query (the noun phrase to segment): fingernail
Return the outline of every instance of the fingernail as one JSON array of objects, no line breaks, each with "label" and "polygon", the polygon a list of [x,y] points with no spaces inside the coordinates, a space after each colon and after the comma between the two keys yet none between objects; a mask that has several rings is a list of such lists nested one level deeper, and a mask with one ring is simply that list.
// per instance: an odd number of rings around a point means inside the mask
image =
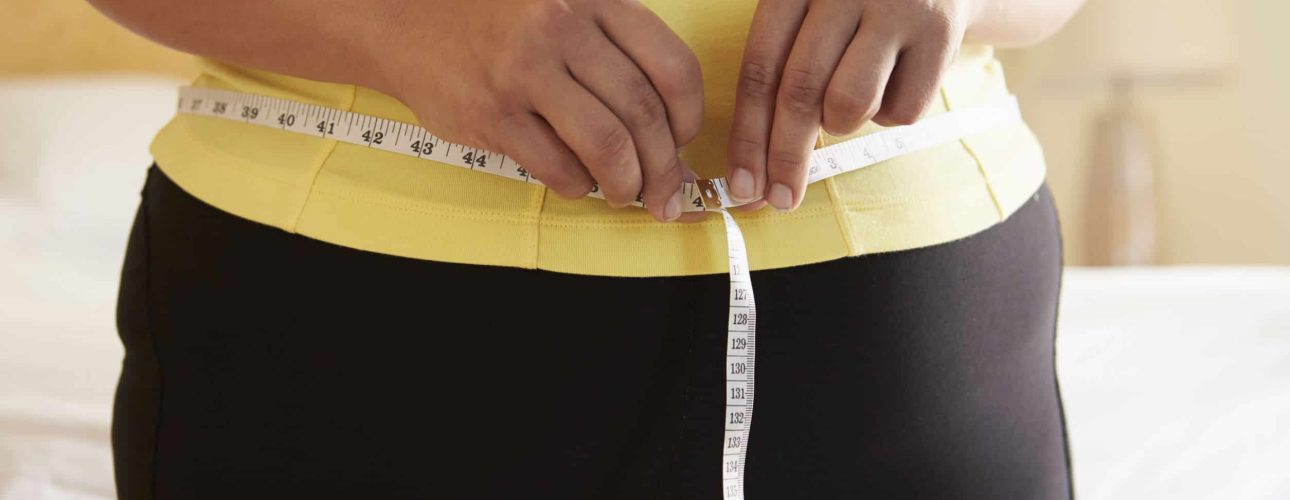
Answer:
[{"label": "fingernail", "polygon": [[754,196],[755,186],[755,182],[751,173],[746,170],[738,167],[731,175],[730,181],[731,195],[736,201],[743,202],[751,201]]},{"label": "fingernail", "polygon": [[793,209],[793,194],[791,189],[787,186],[781,183],[775,183],[772,187],[769,193],[768,202],[777,209],[781,211],[787,211]]},{"label": "fingernail", "polygon": [[665,206],[663,215],[665,220],[670,222],[676,220],[681,215],[682,193],[679,189],[669,200]]}]

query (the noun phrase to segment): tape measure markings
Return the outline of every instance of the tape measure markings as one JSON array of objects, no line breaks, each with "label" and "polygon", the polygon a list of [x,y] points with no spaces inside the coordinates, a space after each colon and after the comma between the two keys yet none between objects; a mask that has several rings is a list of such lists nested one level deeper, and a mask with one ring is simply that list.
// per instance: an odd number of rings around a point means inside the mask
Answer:
[{"label": "tape measure markings", "polygon": [[723,425],[722,488],[723,498],[729,500],[742,500],[743,496],[747,451],[754,409],[756,326],[756,310],[745,241],[739,226],[727,210],[720,210],[725,223],[729,266],[730,295],[728,303],[726,366],[726,400]]},{"label": "tape measure markings", "polygon": [[[207,88],[184,87],[180,91],[180,112],[228,119],[231,112],[242,122],[331,139],[419,158],[433,157],[440,150],[444,156],[436,161],[539,185],[543,184],[529,172],[504,155],[445,141],[421,127],[393,120],[282,99]],[[814,150],[808,164],[808,184],[990,129],[1003,124],[1021,122],[1015,98],[1009,96],[987,105],[933,115],[913,125],[890,128]],[[728,182],[724,177],[684,183],[682,187],[684,197],[690,201],[682,206],[684,212],[706,211],[739,206],[729,195]],[[596,186],[589,196],[603,199],[603,194]],[[335,124],[345,122],[345,133],[336,133]],[[423,146],[409,153],[412,143]],[[631,204],[644,207],[640,197]],[[425,151],[426,141],[430,141],[429,153]],[[454,147],[462,156],[452,155]]]},{"label": "tape measure markings", "polygon": [[[420,126],[314,104],[208,88],[182,87],[179,93],[178,112],[247,123],[376,149],[483,172],[540,186],[540,180],[504,155],[446,141]],[[725,223],[730,284],[727,321],[725,384],[726,388],[722,462],[722,496],[724,500],[743,500],[748,446],[754,410],[756,352],[756,308],[745,241],[738,224],[726,209],[739,205],[729,195],[729,184],[724,177],[683,183],[683,194],[690,202],[683,205],[683,212],[720,211]],[[808,167],[808,184],[910,153],[967,137],[999,126],[1023,122],[1014,96],[987,105],[937,114],[912,125],[889,128],[812,151]],[[604,199],[597,185],[588,196]],[[345,123],[345,133],[336,133],[336,124]],[[634,205],[644,207],[639,195]]]}]

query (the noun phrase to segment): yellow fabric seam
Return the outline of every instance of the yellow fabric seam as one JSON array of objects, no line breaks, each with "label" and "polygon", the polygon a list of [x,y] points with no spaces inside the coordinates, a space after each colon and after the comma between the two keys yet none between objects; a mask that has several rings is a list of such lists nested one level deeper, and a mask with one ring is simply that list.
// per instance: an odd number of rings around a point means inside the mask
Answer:
[{"label": "yellow fabric seam", "polygon": [[[315,194],[396,208],[413,213],[475,219],[485,219],[508,222],[527,223],[534,221],[533,215],[521,216],[494,214],[477,210],[459,209],[407,202],[394,197],[371,194],[357,190],[329,187],[316,189]],[[649,220],[636,222],[617,219],[597,219],[578,217],[542,216],[542,223],[549,225],[558,224],[563,225],[576,224],[590,226],[626,227],[633,226],[650,226],[669,227],[675,224],[662,224]],[[775,214],[771,216],[755,216],[741,217],[739,222],[759,223],[765,221],[777,221],[823,214],[832,210],[828,207],[796,211],[791,214]],[[714,221],[703,223],[690,223],[681,225],[708,224],[719,227]]]},{"label": "yellow fabric seam", "polygon": [[[675,230],[680,230],[699,227],[719,228],[718,224],[711,222],[711,217],[709,221],[694,223],[659,223],[655,222],[637,223],[591,224],[564,222],[543,222],[544,226],[553,227],[576,228],[628,228],[649,226],[651,228]],[[758,226],[776,219],[754,219],[752,220],[736,220],[741,226]],[[802,219],[832,215],[831,211],[819,211],[807,214],[802,217],[795,217],[792,219]],[[791,220],[787,218],[783,220]]]},{"label": "yellow fabric seam", "polygon": [[[840,202],[842,199],[838,191],[833,177],[825,178],[825,187],[830,200],[830,205],[847,249],[847,255],[858,255],[856,243],[848,221],[844,206]],[[815,145],[815,149],[820,149],[825,145],[824,136],[827,132],[822,125],[817,128],[817,140]]]},{"label": "yellow fabric seam", "polygon": [[[698,226],[725,227],[720,219],[714,216],[702,222],[688,223],[669,223],[665,224],[652,221],[631,222],[608,220],[587,220],[575,218],[548,218],[543,221],[543,225],[565,227],[611,227],[620,228],[635,227],[678,228],[694,227]],[[758,225],[768,223],[776,223],[791,220],[816,217],[824,215],[831,215],[832,210],[828,208],[823,209],[801,210],[786,214],[778,214],[774,217],[751,217],[737,218],[739,225]]]},{"label": "yellow fabric seam", "polygon": [[355,201],[404,208],[409,211],[431,215],[439,215],[451,217],[458,216],[477,218],[485,218],[525,223],[532,221],[530,214],[520,215],[450,207],[433,204],[410,202],[403,198],[398,197],[375,194],[362,190],[330,187],[316,189],[316,194]]},{"label": "yellow fabric seam", "polygon": [[[728,265],[719,251],[724,242],[721,216],[691,224],[660,224],[639,209],[613,210],[599,200],[565,201],[537,187],[468,172],[436,159],[417,163],[389,152],[283,136],[281,131],[205,122],[214,118],[184,116],[160,132],[156,157],[172,165],[178,181],[206,202],[253,221],[293,230],[304,236],[364,251],[424,260],[551,271],[592,276],[685,276],[723,273]],[[1023,124],[955,140],[850,177],[837,177],[809,189],[813,193],[799,209],[786,215],[770,210],[734,213],[746,235],[753,269],[776,269],[860,255],[918,248],[969,236],[999,222],[1001,209],[1012,213],[1043,179],[1043,162],[1033,133]],[[208,61],[196,85],[292,99],[405,123],[416,123],[411,112],[394,98],[362,87],[307,80]],[[967,47],[937,90],[942,101],[928,116],[983,103],[1008,91],[989,50]],[[744,30],[730,29],[731,15],[703,16],[704,21],[720,18],[719,26],[696,24],[685,0],[658,0],[679,30],[690,33],[706,73],[737,80],[730,70]],[[724,148],[732,122],[730,85],[721,84],[705,100],[704,132],[685,153],[687,163],[718,165],[726,161]],[[816,150],[856,136],[833,136],[817,124]],[[728,6],[747,14],[750,21],[753,6]],[[805,236],[812,244],[782,237],[786,234]],[[256,148],[241,147],[243,139]]]},{"label": "yellow fabric seam", "polygon": [[[330,144],[320,156],[319,162],[313,168],[309,177],[310,181],[304,198],[295,216],[290,224],[290,228],[285,228],[288,232],[295,233],[301,218],[312,197],[317,185],[317,180],[328,161],[337,149],[339,141],[335,140],[330,140]],[[350,96],[349,101],[345,107],[344,111],[351,112],[357,99],[358,90],[356,85],[350,85]]]},{"label": "yellow fabric seam", "polygon": [[[984,165],[976,151],[968,144],[966,136],[957,141],[973,159],[983,180],[988,193],[996,209],[1000,220],[1005,219],[1005,212]],[[953,110],[948,93],[943,85],[940,89],[941,97],[947,111]]]},{"label": "yellow fabric seam", "polygon": [[857,246],[849,224],[845,206],[841,201],[841,197],[837,190],[833,176],[824,180],[833,210],[835,218],[837,222],[849,255],[858,255]]},{"label": "yellow fabric seam", "polygon": [[[543,221],[547,224],[576,224],[594,226],[628,227],[633,226],[658,226],[663,227],[678,226],[692,226],[696,224],[718,226],[724,227],[719,218],[710,218],[706,221],[697,223],[661,224],[651,220],[637,221],[626,221],[614,219],[593,219],[574,217],[548,217]],[[772,216],[756,216],[737,217],[737,221],[741,224],[747,223],[756,224],[781,221],[816,216],[829,213],[833,210],[828,207],[823,207],[806,210],[799,210],[786,214],[776,213]]]},{"label": "yellow fabric seam", "polygon": [[[475,220],[522,225],[532,224],[535,220],[528,218],[494,216],[485,214],[445,213],[397,203],[386,203],[386,199],[355,196],[320,188],[315,194],[337,199],[370,204],[374,206],[405,213],[440,216],[468,220]],[[653,229],[681,230],[707,226],[716,227],[721,225],[711,220],[697,223],[676,223],[664,224],[650,221],[642,222],[628,222],[616,221],[603,223],[571,222],[560,222],[550,219],[540,221],[541,226],[571,228],[623,228],[648,226]],[[791,220],[833,215],[831,208],[821,210],[801,211],[770,217],[741,219],[739,224],[752,226]]]},{"label": "yellow fabric seam", "polygon": [[531,198],[530,205],[532,220],[532,230],[529,241],[531,251],[527,253],[531,256],[526,266],[531,269],[536,269],[540,260],[539,260],[541,229],[543,225],[541,217],[544,208],[546,196],[548,189],[544,186],[538,186]]},{"label": "yellow fabric seam", "polygon": [[500,216],[482,213],[455,213],[430,210],[398,203],[386,202],[390,198],[374,197],[367,197],[360,195],[352,195],[344,192],[325,189],[319,189],[313,194],[353,202],[364,203],[379,207],[412,214],[429,215],[451,218],[520,224],[527,224],[533,221],[523,216]]}]

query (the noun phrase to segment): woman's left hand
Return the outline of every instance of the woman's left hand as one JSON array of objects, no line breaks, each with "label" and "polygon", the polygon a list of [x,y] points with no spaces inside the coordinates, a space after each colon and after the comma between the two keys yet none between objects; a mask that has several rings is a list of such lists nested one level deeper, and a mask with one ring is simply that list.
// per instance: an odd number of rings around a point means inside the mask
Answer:
[{"label": "woman's left hand", "polygon": [[833,136],[853,133],[869,120],[885,126],[912,124],[920,118],[937,94],[943,72],[957,53],[966,29],[976,14],[976,0],[760,0],[751,25],[740,73],[728,155],[731,193],[739,201],[765,198],[746,206],[755,210],[768,202],[779,210],[793,210],[801,203],[806,187],[808,158],[815,145],[820,125]]}]

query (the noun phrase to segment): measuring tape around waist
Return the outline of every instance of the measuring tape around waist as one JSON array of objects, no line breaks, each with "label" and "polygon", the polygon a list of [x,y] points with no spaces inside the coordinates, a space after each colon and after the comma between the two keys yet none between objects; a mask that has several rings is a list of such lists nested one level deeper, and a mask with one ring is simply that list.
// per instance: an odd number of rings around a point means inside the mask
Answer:
[{"label": "measuring tape around waist", "polygon": [[[540,185],[540,181],[505,155],[444,141],[422,127],[377,117],[278,98],[208,88],[182,87],[179,92],[178,112],[262,126],[406,155]],[[722,466],[722,499],[743,500],[747,455],[754,405],[756,330],[756,309],[745,241],[735,220],[726,209],[740,205],[728,195],[728,183],[724,177],[684,183],[682,189],[687,203],[682,205],[685,212],[717,211],[722,214],[726,230],[730,282],[725,365],[726,393]],[[809,161],[808,184],[843,173],[853,171],[896,157],[954,141],[1002,126],[1023,123],[1015,97],[1009,96],[986,105],[937,114],[912,125],[885,129],[812,151]],[[588,196],[604,199],[598,188]],[[634,205],[645,206],[638,197]]]}]

